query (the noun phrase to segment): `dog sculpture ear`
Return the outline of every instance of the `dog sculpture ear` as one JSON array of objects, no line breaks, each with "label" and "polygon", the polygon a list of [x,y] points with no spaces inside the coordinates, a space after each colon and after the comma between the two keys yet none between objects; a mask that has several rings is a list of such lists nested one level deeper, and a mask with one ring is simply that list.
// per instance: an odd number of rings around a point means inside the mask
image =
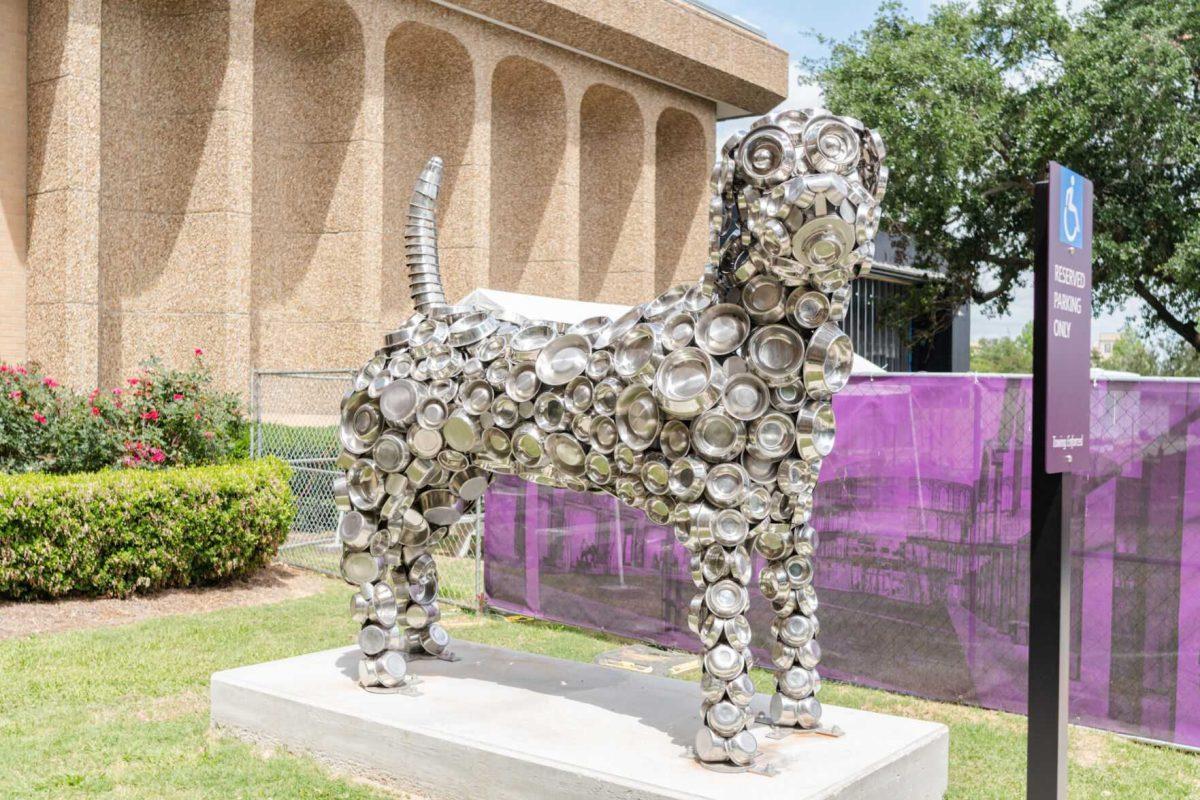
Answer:
[{"label": "dog sculpture ear", "polygon": [[440,274],[435,213],[437,199],[443,172],[443,163],[441,157],[433,156],[429,160],[416,181],[410,201],[405,230],[405,257],[411,292],[416,312],[428,315],[430,311],[446,306],[447,302]]}]

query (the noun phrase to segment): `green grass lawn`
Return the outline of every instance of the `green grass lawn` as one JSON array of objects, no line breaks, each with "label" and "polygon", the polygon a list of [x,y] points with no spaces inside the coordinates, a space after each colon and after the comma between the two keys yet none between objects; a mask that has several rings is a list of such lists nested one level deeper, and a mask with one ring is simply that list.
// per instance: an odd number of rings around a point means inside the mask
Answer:
[{"label": "green grass lawn", "polygon": [[[208,731],[207,682],[212,671],[351,643],[354,625],[346,617],[346,587],[333,582],[324,593],[275,605],[232,609],[91,631],[0,641],[0,798],[220,798],[361,798],[389,796],[367,786],[331,777],[309,760],[285,754],[268,754]],[[951,727],[951,799],[1021,798],[1025,722],[1017,716],[928,701],[826,682],[822,701],[940,721]],[[1136,743],[1092,731],[1072,729],[1072,797],[1160,800],[1200,797],[1200,759],[1190,754]],[[554,625],[457,614],[446,619],[455,637],[587,662],[615,645],[615,640]],[[756,676],[761,689],[769,688],[766,673]]]}]

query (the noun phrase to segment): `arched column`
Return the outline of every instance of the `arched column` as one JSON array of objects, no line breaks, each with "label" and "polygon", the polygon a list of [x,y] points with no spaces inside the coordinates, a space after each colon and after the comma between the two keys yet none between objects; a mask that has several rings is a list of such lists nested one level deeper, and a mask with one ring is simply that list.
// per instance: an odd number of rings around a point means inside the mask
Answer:
[{"label": "arched column", "polygon": [[331,366],[353,363],[375,344],[378,325],[378,270],[369,269],[379,232],[372,228],[367,188],[372,149],[363,104],[365,89],[365,53],[361,25],[351,7],[339,0],[260,0],[255,11],[254,40],[253,254],[254,362],[256,367]]},{"label": "arched column", "polygon": [[652,271],[651,242],[653,219],[643,176],[645,141],[643,117],[637,103],[630,94],[610,86],[597,83],[586,90],[580,103],[579,182],[579,218],[580,300],[634,304],[650,299],[652,291]]},{"label": "arched column", "polygon": [[568,148],[568,124],[563,83],[550,68],[526,58],[511,56],[500,60],[492,74],[490,194],[490,234],[488,283],[491,288],[574,298],[578,290],[577,230],[574,221],[575,187],[571,181],[566,155]]},{"label": "arched column", "polygon": [[701,274],[707,259],[707,178],[712,159],[704,129],[699,120],[691,113],[668,107],[658,117],[655,132],[654,277],[655,289],[659,292],[674,284],[696,280]]},{"label": "arched column", "polygon": [[413,183],[430,156],[440,155],[445,166],[438,204],[439,244],[442,274],[449,300],[455,301],[484,281],[486,242],[480,212],[480,198],[487,191],[486,173],[470,147],[476,123],[476,88],[472,58],[458,38],[441,29],[416,22],[404,22],[393,31],[386,42],[384,68],[383,247],[381,285],[381,322],[385,328],[393,327],[413,310],[404,265],[404,223]]}]

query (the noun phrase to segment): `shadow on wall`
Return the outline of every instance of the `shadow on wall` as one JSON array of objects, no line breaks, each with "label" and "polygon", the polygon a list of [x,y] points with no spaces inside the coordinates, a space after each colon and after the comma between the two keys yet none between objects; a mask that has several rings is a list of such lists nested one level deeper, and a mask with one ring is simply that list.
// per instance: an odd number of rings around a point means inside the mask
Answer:
[{"label": "shadow on wall", "polygon": [[383,241],[381,288],[381,322],[393,326],[413,311],[404,262],[404,228],[410,194],[415,180],[430,156],[441,155],[445,166],[438,207],[439,240],[443,278],[450,298],[457,299],[474,274],[455,258],[456,249],[476,245],[475,192],[469,184],[473,176],[468,173],[461,200],[457,192],[474,122],[475,86],[472,60],[463,45],[452,34],[412,21],[398,26],[388,39],[385,54],[384,120]]},{"label": "shadow on wall", "polygon": [[645,132],[642,114],[634,98],[626,92],[604,85],[594,85],[586,91],[581,102],[580,121],[579,248],[580,283],[579,298],[586,301],[643,302],[639,276],[650,273],[649,245],[650,209],[643,203],[634,202],[642,175]]},{"label": "shadow on wall", "polygon": [[362,299],[356,297],[360,277],[346,275],[347,265],[362,264],[361,236],[355,235],[363,223],[360,205],[360,169],[343,181],[363,95],[364,51],[362,32],[354,12],[340,0],[318,0],[302,3],[291,0],[260,0],[255,11],[252,277],[252,364],[267,366],[269,351],[279,351],[284,361],[295,344],[293,323],[329,319],[331,309],[345,322],[361,321]]},{"label": "shadow on wall", "polygon": [[[536,275],[527,275],[531,262],[548,262],[554,270],[575,259],[569,247],[566,209],[553,209],[551,203],[563,164],[566,142],[565,94],[561,82],[551,69],[528,59],[512,56],[500,61],[492,75],[491,146],[490,250],[489,287],[511,291],[533,291]],[[559,286],[543,285],[539,293],[572,296],[575,288],[563,280]]]},{"label": "shadow on wall", "polygon": [[[204,257],[215,254],[198,213],[222,210],[218,186],[199,177],[211,134],[220,127],[228,140],[229,116],[225,111],[218,122],[218,102],[229,58],[229,7],[221,2],[197,9],[193,3],[144,0],[104,0],[101,13],[99,289],[99,377],[102,384],[112,384],[145,357],[162,352],[163,342],[153,334],[163,309],[179,312],[208,310],[204,289],[214,283]],[[180,349],[190,347],[192,342],[175,342]],[[216,187],[217,197],[204,190]]]},{"label": "shadow on wall", "polygon": [[656,125],[655,250],[655,290],[657,294],[676,283],[694,281],[700,277],[707,259],[707,179],[710,163],[704,130],[699,120],[690,113],[669,108],[661,113]]}]

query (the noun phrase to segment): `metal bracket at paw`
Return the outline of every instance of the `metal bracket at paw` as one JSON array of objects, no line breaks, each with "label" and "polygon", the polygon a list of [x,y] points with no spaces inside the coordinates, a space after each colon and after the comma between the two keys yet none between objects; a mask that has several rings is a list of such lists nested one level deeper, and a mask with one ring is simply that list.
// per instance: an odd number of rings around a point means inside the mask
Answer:
[{"label": "metal bracket at paw", "polygon": [[821,736],[832,738],[839,738],[845,735],[845,731],[837,725],[828,726],[822,725],[810,729],[776,726],[766,714],[760,714],[755,721],[769,727],[770,731],[766,734],[767,738],[778,740],[794,735]]},{"label": "metal bracket at paw", "polygon": [[694,749],[689,747],[683,755],[709,771],[727,774],[750,773],[768,777],[774,777],[780,773],[778,768],[761,754],[757,755],[750,765],[736,765],[729,762],[706,762],[699,759]]},{"label": "metal bracket at paw", "polygon": [[372,686],[362,687],[365,691],[376,694],[399,695],[413,697],[420,696],[420,692],[417,687],[422,681],[418,676],[412,675],[408,675],[402,684],[394,687]]}]

